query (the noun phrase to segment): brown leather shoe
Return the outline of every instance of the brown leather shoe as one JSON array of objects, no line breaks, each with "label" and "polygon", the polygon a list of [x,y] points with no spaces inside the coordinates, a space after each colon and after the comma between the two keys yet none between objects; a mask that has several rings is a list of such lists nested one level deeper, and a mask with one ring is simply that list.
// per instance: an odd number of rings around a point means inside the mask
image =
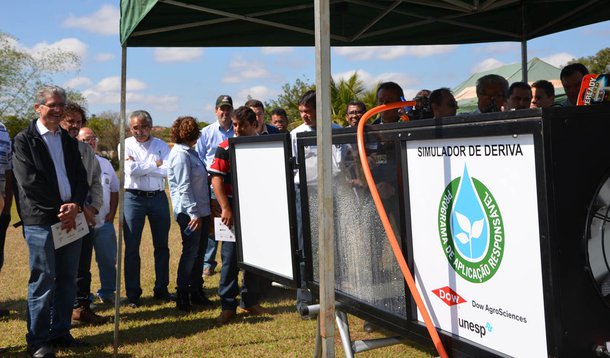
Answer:
[{"label": "brown leather shoe", "polygon": [[236,314],[237,313],[233,310],[222,310],[220,314],[217,318],[217,323],[222,325],[227,323],[235,318]]},{"label": "brown leather shoe", "polygon": [[270,314],[271,312],[269,309],[265,308],[258,304],[245,308],[240,308],[241,311],[250,315],[257,315]]},{"label": "brown leather shoe", "polygon": [[87,324],[98,325],[104,324],[110,321],[110,317],[105,317],[98,315],[92,311],[89,307],[81,307],[83,306],[73,309],[72,316],[72,321],[75,321],[75,323]]}]

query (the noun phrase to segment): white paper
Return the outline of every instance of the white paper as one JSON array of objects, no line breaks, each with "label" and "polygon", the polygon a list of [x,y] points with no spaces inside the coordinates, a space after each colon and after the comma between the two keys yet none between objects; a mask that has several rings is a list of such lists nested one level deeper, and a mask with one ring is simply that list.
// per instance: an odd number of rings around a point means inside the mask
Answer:
[{"label": "white paper", "polygon": [[61,228],[62,223],[60,222],[55,224],[51,226],[53,238],[55,249],[58,249],[81,238],[89,233],[89,228],[84,215],[82,212],[77,214],[76,219],[76,227],[69,232]]},{"label": "white paper", "polygon": [[221,218],[217,217],[215,219],[214,217],[215,239],[216,241],[220,241],[235,242],[235,235],[233,229],[228,227],[227,225],[223,224]]}]

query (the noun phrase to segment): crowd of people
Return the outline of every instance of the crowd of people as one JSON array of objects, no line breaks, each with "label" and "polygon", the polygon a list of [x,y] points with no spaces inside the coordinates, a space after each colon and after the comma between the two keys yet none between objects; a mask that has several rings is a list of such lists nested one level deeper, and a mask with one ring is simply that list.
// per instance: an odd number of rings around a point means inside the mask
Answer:
[{"label": "crowd of people", "polygon": [[[11,141],[4,126],[0,124],[0,269],[3,262],[4,243],[13,195],[16,199],[30,258],[27,309],[27,351],[32,357],[53,357],[57,348],[86,345],[69,333],[73,321],[91,324],[105,324],[111,319],[94,313],[90,305],[96,295],[104,303],[115,303],[117,241],[114,223],[118,205],[119,181],[109,161],[96,153],[98,138],[92,129],[87,127],[86,111],[78,104],[68,101],[64,90],[56,86],[42,86],[36,94],[34,108],[38,116]],[[235,109],[230,95],[219,95],[215,105],[216,121],[200,130],[194,116],[178,117],[171,126],[171,146],[152,135],[153,119],[146,110],[133,111],[128,117],[131,137],[126,139],[120,159],[124,161],[124,269],[126,305],[134,310],[139,307],[142,294],[140,245],[146,218],[150,225],[154,255],[155,282],[152,294],[154,299],[164,302],[174,301],[178,311],[190,311],[195,306],[209,306],[213,304],[204,292],[204,278],[215,274],[217,250],[212,218],[218,218],[227,226],[233,226],[231,163],[228,139],[232,137],[288,133],[289,122],[285,109],[274,108],[267,124],[263,102],[252,99]],[[476,84],[477,108],[472,114],[525,109],[575,105],[582,78],[589,71],[581,64],[572,64],[563,68],[560,78],[566,93],[565,102],[556,104],[553,84],[545,80],[509,84],[503,77],[492,74],[479,78]],[[260,303],[264,292],[271,284],[269,280],[245,270],[241,286],[238,282],[237,248],[235,242],[223,241],[220,256],[222,261],[218,291],[221,309],[216,322],[223,325],[234,319],[238,310],[254,315],[271,313]],[[412,108],[398,108],[380,113],[373,124],[432,118],[437,120],[456,115],[458,104],[449,88],[440,88],[433,91],[421,90],[414,99],[417,104]],[[307,91],[299,98],[298,109],[302,124],[290,131],[294,156],[297,152],[296,134],[316,130],[316,91]],[[172,216],[180,230],[182,250],[177,270],[176,295],[169,292],[170,254],[168,242]],[[377,87],[376,105],[405,101],[402,88],[396,82],[384,82]],[[79,225],[89,226],[89,233],[60,247],[54,242],[53,227],[58,226],[69,233]],[[347,106],[345,116],[348,126],[356,127],[367,109],[362,101],[352,101]],[[91,263],[94,249],[102,285],[94,296],[91,290]],[[297,292],[297,308],[301,311],[313,301],[311,293],[304,289]],[[166,182],[169,188],[172,212],[166,192]],[[8,310],[0,310],[0,316],[8,316]],[[299,189],[299,176],[295,175],[295,185]],[[299,241],[302,246],[302,228],[299,232]]]}]

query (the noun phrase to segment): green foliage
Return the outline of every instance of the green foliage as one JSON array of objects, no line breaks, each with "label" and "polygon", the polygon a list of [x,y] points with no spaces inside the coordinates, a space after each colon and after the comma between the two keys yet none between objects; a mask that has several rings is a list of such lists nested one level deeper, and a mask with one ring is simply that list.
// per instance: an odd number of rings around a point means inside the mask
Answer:
[{"label": "green foliage", "polygon": [[589,56],[583,57],[569,61],[569,64],[574,63],[581,63],[585,65],[589,69],[590,73],[599,74],[610,73],[610,48],[604,48],[596,53],[594,56]]},{"label": "green foliage", "polygon": [[14,116],[7,116],[2,118],[1,122],[5,125],[7,129],[11,139],[18,133],[29,125],[30,119]]},{"label": "green foliage", "polygon": [[292,122],[296,120],[300,120],[300,116],[298,110],[298,102],[303,93],[309,90],[315,89],[315,85],[310,83],[307,79],[296,79],[294,84],[285,83],[282,87],[282,92],[277,99],[265,103],[266,117],[270,118],[272,110],[279,107],[284,109],[287,113],[288,121]]},{"label": "green foliage", "polygon": [[103,112],[98,115],[92,115],[90,119],[87,121],[86,126],[92,129],[98,138],[98,144],[97,151],[103,156],[109,159],[115,169],[119,167],[117,150],[120,139],[120,115],[116,112]]},{"label": "green foliage", "polygon": [[[331,115],[334,122],[344,126],[347,125],[345,118],[348,103],[352,101],[363,101],[369,110],[376,105],[376,85],[367,90],[363,81],[359,77],[357,71],[346,80],[342,79],[337,82],[331,79]],[[287,111],[289,123],[288,129],[291,130],[302,123],[298,110],[298,102],[302,94],[308,90],[315,89],[315,85],[309,83],[305,80],[297,79],[294,84],[286,83],[282,88],[282,92],[277,99],[265,103],[266,117],[270,118],[272,109],[280,107]]]},{"label": "green foliage", "polygon": [[209,123],[205,122],[198,122],[198,126],[200,130],[209,125]]},{"label": "green foliage", "polygon": [[[0,117],[13,116],[21,118],[34,118],[33,99],[36,89],[45,83],[50,83],[52,74],[63,72],[80,67],[80,58],[74,53],[61,50],[47,50],[43,56],[35,56],[16,47],[16,40],[8,34],[0,32],[0,98],[4,99],[0,103]],[[72,98],[79,98],[78,102],[82,103],[83,95],[77,95],[77,91],[70,91]]]},{"label": "green foliage", "polygon": [[155,127],[154,126],[152,135],[162,140],[167,143],[170,143],[171,141],[170,139],[171,127]]},{"label": "green foliage", "polygon": [[364,92],[365,88],[362,80],[358,78],[357,72],[355,72],[346,80],[340,79],[338,83],[331,78],[331,108],[333,120],[334,121],[344,126],[347,124],[345,118],[345,116],[349,102],[359,100],[360,95]]}]

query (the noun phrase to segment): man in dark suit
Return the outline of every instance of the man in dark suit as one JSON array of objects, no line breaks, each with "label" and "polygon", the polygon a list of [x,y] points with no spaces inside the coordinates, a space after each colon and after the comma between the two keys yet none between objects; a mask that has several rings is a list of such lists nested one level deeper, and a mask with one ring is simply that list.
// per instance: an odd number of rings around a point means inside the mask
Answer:
[{"label": "man in dark suit", "polygon": [[74,240],[56,249],[51,225],[58,224],[68,233],[76,228],[76,219],[85,201],[88,189],[85,169],[82,163],[77,141],[59,127],[66,103],[66,93],[62,88],[55,86],[43,86],[37,92],[34,108],[39,117],[15,137],[13,162],[19,214],[24,226],[24,233],[29,252],[30,277],[28,288],[27,351],[31,357],[55,357],[54,347],[62,348],[85,345],[85,343],[75,340],[70,333],[72,308],[76,292],[76,278],[81,239]]}]

